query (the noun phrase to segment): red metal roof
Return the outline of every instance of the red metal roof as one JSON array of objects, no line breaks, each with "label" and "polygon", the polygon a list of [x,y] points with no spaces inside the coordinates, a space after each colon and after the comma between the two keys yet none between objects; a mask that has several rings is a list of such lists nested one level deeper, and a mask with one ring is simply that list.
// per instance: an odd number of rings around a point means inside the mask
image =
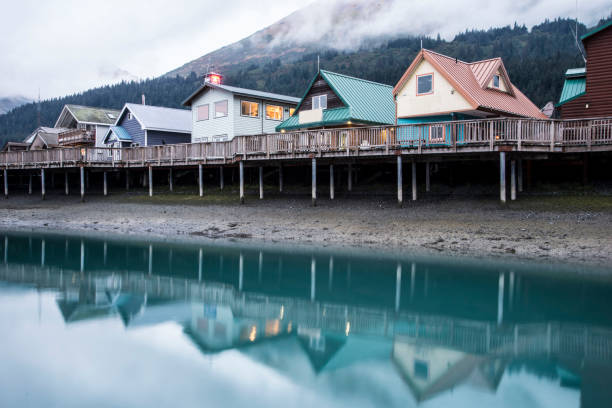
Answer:
[{"label": "red metal roof", "polygon": [[[394,89],[394,96],[398,93],[422,59],[426,59],[458,90],[475,109],[479,108],[519,116],[539,118],[546,118],[536,106],[518,89],[510,81],[501,58],[497,58],[469,63],[428,50],[422,49]],[[508,87],[508,92],[492,89],[487,86],[492,76],[499,69],[502,77]]]}]

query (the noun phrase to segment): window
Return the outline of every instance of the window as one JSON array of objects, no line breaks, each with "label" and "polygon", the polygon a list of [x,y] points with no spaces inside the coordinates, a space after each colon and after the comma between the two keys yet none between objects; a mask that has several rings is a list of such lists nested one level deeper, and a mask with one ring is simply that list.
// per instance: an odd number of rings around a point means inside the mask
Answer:
[{"label": "window", "polygon": [[414,373],[415,377],[423,379],[428,379],[428,362],[416,359],[414,361]]},{"label": "window", "polygon": [[207,104],[198,106],[196,111],[197,113],[197,121],[201,121],[208,120],[209,118],[209,104]]},{"label": "window", "polygon": [[429,74],[419,75],[417,77],[417,95],[424,95],[433,93],[433,73]]},{"label": "window", "polygon": [[228,100],[225,100],[221,101],[215,102],[215,118],[219,118],[228,116]]},{"label": "window", "polygon": [[228,140],[228,136],[227,134],[224,134],[220,135],[216,135],[212,137],[213,142],[226,141]]},{"label": "window", "polygon": [[494,75],[493,78],[493,87],[498,88],[499,88],[500,84],[500,76],[498,75]]},{"label": "window", "polygon": [[316,96],[312,96],[312,108],[313,110],[320,109],[327,109],[327,95],[320,95]]},{"label": "window", "polygon": [[130,112],[128,112],[127,117],[128,120],[132,120],[133,118],[132,113]]},{"label": "window", "polygon": [[289,115],[292,116],[293,116],[293,113],[294,115],[296,109],[294,108],[290,108],[289,111]]},{"label": "window", "polygon": [[115,115],[111,113],[106,113],[107,117],[112,120],[115,120],[116,119],[116,115]]},{"label": "window", "polygon": [[445,140],[445,125],[431,125],[429,131],[429,138],[430,142],[444,142]]},{"label": "window", "polygon": [[266,119],[279,121],[283,119],[283,108],[282,106],[270,105],[266,105]]},{"label": "window", "polygon": [[241,116],[252,117],[259,117],[259,104],[254,102],[246,101],[241,101]]}]

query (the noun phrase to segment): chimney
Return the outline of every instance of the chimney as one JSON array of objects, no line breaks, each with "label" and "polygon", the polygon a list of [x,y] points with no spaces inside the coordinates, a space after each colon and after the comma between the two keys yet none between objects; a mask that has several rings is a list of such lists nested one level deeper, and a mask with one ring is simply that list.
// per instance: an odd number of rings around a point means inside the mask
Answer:
[{"label": "chimney", "polygon": [[146,105],[146,98],[144,92],[142,95],[142,105]]}]

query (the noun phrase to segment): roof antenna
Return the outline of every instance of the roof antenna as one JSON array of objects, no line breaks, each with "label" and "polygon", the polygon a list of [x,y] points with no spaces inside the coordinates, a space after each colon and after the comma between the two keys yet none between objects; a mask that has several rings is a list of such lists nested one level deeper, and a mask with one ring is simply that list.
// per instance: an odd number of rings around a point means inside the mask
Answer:
[{"label": "roof antenna", "polygon": [[421,51],[423,48],[423,40],[421,37],[420,42]]},{"label": "roof antenna", "polygon": [[41,125],[41,111],[40,90],[40,86],[38,89],[38,95],[37,114],[37,127],[40,127]]},{"label": "roof antenna", "polygon": [[[581,46],[578,40],[578,0],[576,0],[576,11],[575,28],[574,33],[573,33],[575,37],[575,44],[585,64],[586,64],[586,58],[584,54]],[[571,25],[570,28],[571,30]]]}]

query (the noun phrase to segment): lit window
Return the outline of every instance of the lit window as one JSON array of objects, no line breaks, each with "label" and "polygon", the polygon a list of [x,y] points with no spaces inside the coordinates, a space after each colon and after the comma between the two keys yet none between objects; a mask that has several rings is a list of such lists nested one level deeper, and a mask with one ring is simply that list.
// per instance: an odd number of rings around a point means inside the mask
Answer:
[{"label": "lit window", "polygon": [[245,101],[241,101],[241,114],[242,116],[253,117],[259,117],[259,104],[254,102]]},{"label": "lit window", "polygon": [[293,113],[294,115],[296,109],[294,108],[290,108],[289,111],[289,115],[292,116],[293,116]]},{"label": "lit window", "polygon": [[201,121],[208,120],[209,118],[209,104],[204,104],[206,105],[201,105],[197,107],[197,121]]},{"label": "lit window", "polygon": [[500,76],[498,75],[494,75],[493,78],[493,87],[498,88],[499,88],[500,84]]},{"label": "lit window", "polygon": [[279,121],[282,120],[283,116],[283,107],[281,106],[270,105],[266,105],[266,119]]},{"label": "lit window", "polygon": [[319,96],[314,96],[312,99],[313,110],[320,109],[327,109],[327,95],[317,95]]},{"label": "lit window", "polygon": [[215,102],[215,118],[219,118],[228,116],[228,100],[223,100],[225,101],[221,101]]},{"label": "lit window", "polygon": [[423,75],[418,75],[417,78],[417,95],[421,95],[434,93],[433,92],[433,74],[427,74]]}]

